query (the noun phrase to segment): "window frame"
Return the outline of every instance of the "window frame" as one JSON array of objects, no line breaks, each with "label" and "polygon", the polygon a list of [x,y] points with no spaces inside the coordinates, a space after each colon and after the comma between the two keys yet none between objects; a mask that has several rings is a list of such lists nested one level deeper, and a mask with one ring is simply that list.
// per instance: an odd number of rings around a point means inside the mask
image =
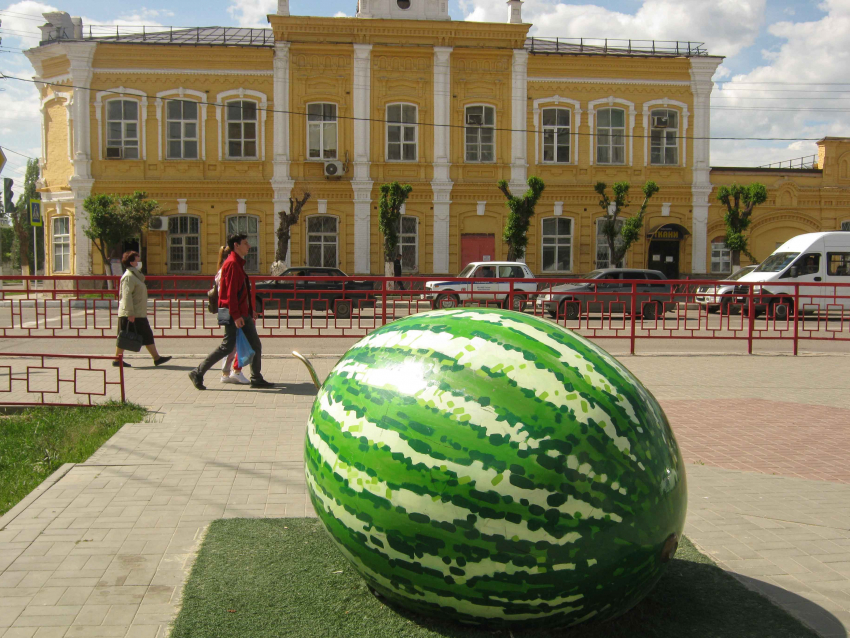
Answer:
[{"label": "window frame", "polygon": [[[316,162],[339,161],[340,131],[339,123],[340,117],[340,108],[338,103],[329,101],[316,101],[306,103],[305,107],[306,119],[306,161]],[[335,119],[332,121],[336,129],[336,147],[334,157],[324,157],[325,124],[328,123],[325,119],[310,121],[309,107],[315,105],[332,105],[335,110]],[[320,157],[310,157],[311,149],[310,132],[312,126],[317,126],[319,130],[319,149]],[[324,118],[324,112],[321,117]]]},{"label": "window frame", "polygon": [[[731,255],[732,251],[725,245],[725,238],[721,237],[717,237],[710,242],[709,248],[710,274],[732,274],[732,259]],[[724,258],[722,253],[718,261],[722,266],[723,264],[728,262],[728,270],[716,269],[714,265],[716,263],[714,257],[715,246],[720,246],[720,248],[716,249],[728,256]]]},{"label": "window frame", "polygon": [[[326,267],[339,268],[340,258],[339,248],[340,238],[340,216],[326,213],[316,213],[305,218],[305,231],[306,253],[305,263],[307,268],[315,268]],[[318,265],[310,263],[310,246],[317,242],[311,242],[311,235],[324,237],[332,234],[324,231],[318,232],[311,232],[309,229],[310,221],[316,218],[331,218],[335,220],[336,230],[333,234],[335,249],[335,264],[327,266],[323,263]],[[322,260],[324,263],[324,246],[328,243],[323,240],[317,244],[322,246]]]},{"label": "window frame", "polygon": [[[620,106],[611,105],[607,105],[595,110],[594,146],[595,158],[595,164],[603,166],[623,166],[627,165],[628,131],[627,116],[626,109]],[[604,127],[608,132],[609,143],[607,147],[610,153],[611,161],[603,162],[599,160],[600,137],[600,117],[602,113],[608,111],[620,111],[623,115],[623,127],[615,127],[611,125]],[[617,162],[613,161],[613,151],[615,147],[620,146],[613,143],[614,131],[622,128],[622,154],[623,158],[621,162]]]},{"label": "window frame", "polygon": [[[649,112],[649,166],[681,166],[681,144],[680,127],[682,114],[676,109],[668,107],[652,108]],[[660,112],[666,113],[669,119],[671,113],[676,115],[677,124],[673,132],[675,133],[675,146],[671,146],[667,144],[667,133],[671,131],[671,127],[661,128],[655,128],[652,123],[655,117],[659,117]],[[661,142],[661,153],[663,161],[659,162],[653,161],[653,148],[655,147],[652,135],[654,131],[662,131]],[[676,156],[676,162],[666,162],[666,151],[670,148],[675,148]]]},{"label": "window frame", "polygon": [[[226,216],[224,220],[225,228],[225,237],[229,237],[231,234],[236,233],[246,234],[251,246],[248,253],[245,258],[246,263],[245,268],[246,272],[253,274],[259,273],[262,264],[261,259],[262,254],[260,248],[260,227],[261,221],[258,215],[246,213],[235,213]],[[251,233],[247,226],[247,222],[252,219],[256,221],[256,233]],[[241,218],[246,220],[246,226],[245,232],[238,228],[238,222]],[[237,220],[237,228],[231,231],[230,224],[230,220]],[[250,265],[252,256],[256,256],[256,268]]]},{"label": "window frame", "polygon": [[[497,141],[496,137],[497,127],[497,111],[495,105],[483,103],[464,104],[463,113],[463,136],[464,164],[492,164],[497,163],[498,158],[497,151]],[[471,126],[467,124],[469,109],[478,107],[482,107],[482,118],[486,123],[486,109],[492,109],[493,113],[493,124],[489,125]],[[482,142],[480,132],[484,128],[492,129],[492,147],[493,160],[484,160],[480,159]],[[478,153],[479,159],[475,160],[468,159],[469,147],[469,143],[467,136],[470,129],[478,131],[476,144],[478,148]]]},{"label": "window frame", "polygon": [[[143,159],[142,148],[142,128],[141,124],[142,116],[142,105],[140,100],[136,98],[122,95],[108,99],[104,102],[105,110],[104,127],[105,125],[105,149],[114,148],[122,148],[122,154],[121,160],[139,160]],[[121,126],[121,133],[120,144],[116,146],[114,143],[109,143],[115,139],[111,137],[110,128],[110,124],[114,122],[119,122]],[[119,120],[110,119],[110,106],[115,103],[122,103],[122,118]],[[134,104],[137,112],[134,120],[125,119],[123,103],[129,103]],[[126,126],[131,123],[135,126],[136,134],[135,138],[128,137],[126,131]],[[124,157],[125,149],[130,148],[136,150],[136,157]],[[131,146],[126,144],[127,139],[135,140],[136,144]],[[106,158],[112,160],[116,158],[108,158],[108,152]]]},{"label": "window frame", "polygon": [[[58,215],[51,218],[51,244],[53,273],[71,273],[71,224],[69,215]],[[64,268],[56,268],[57,246],[61,246],[64,249],[60,253],[63,259]],[[56,232],[56,221],[64,220],[67,225],[67,232],[59,233]],[[58,238],[65,238],[61,241],[57,241]]]},{"label": "window frame", "polygon": [[[602,245],[599,240],[600,236],[600,222],[607,220],[606,216],[601,216],[596,218],[595,223],[596,224],[594,254],[594,270],[609,268],[623,269],[628,267],[627,254],[624,255],[621,263],[610,265],[611,260],[610,249],[606,241]],[[607,252],[607,256],[608,266],[603,266],[599,265],[599,250],[600,246],[604,247]],[[621,228],[626,218],[618,217],[616,222]]]},{"label": "window frame", "polygon": [[[398,251],[402,253],[402,272],[415,273],[419,273],[419,236],[420,222],[419,218],[414,215],[409,215],[405,214],[400,216],[398,234]],[[414,264],[413,268],[405,268],[403,254],[404,254],[403,247],[404,245],[413,246],[414,254]],[[413,234],[409,233],[403,233],[403,226],[406,219],[414,220],[415,226],[415,231]],[[413,242],[404,243],[404,237],[409,237],[413,235]]]},{"label": "window frame", "polygon": [[[419,148],[419,105],[409,102],[394,102],[386,104],[385,111],[386,118],[385,135],[385,161],[396,163],[404,163],[417,162],[419,158],[418,152]],[[404,159],[404,147],[411,142],[405,142],[404,135],[406,129],[412,129],[414,133],[414,138],[413,142],[414,150],[414,159]],[[401,107],[401,122],[395,122],[390,119],[389,109],[396,106]],[[412,107],[414,110],[414,121],[412,124],[403,122],[404,114],[404,107]],[[390,127],[396,127],[400,128],[399,142],[390,142]],[[390,159],[390,144],[398,144],[400,159]]]},{"label": "window frame", "polygon": [[[545,164],[555,164],[568,165],[572,163],[574,150],[573,143],[571,139],[573,130],[572,126],[573,118],[573,109],[556,104],[554,105],[546,105],[540,107],[540,144],[541,152],[539,158],[540,163]],[[561,129],[566,129],[567,145],[567,161],[558,161],[558,134]],[[546,134],[547,130],[554,130],[553,157],[556,159],[550,160],[545,160],[546,148]],[[556,125],[546,125],[544,122],[544,113],[553,109],[556,113],[555,119]],[[567,113],[568,119],[568,124],[564,126],[557,124],[559,110]]]},{"label": "window frame", "polygon": [[[666,98],[651,100],[643,103],[642,108],[644,135],[644,166],[663,167],[687,167],[688,151],[687,138],[689,123],[689,106],[683,102]],[[678,136],[681,142],[679,149],[679,161],[678,165],[664,164],[650,164],[651,110],[660,109],[671,109],[679,111],[679,132]]]},{"label": "window frame", "polygon": [[[180,97],[171,97],[164,100],[165,120],[165,159],[172,161],[198,161],[201,157],[201,106],[198,102]],[[196,116],[194,120],[183,118],[183,110],[185,103],[190,103],[195,105],[196,109]],[[174,102],[181,103],[181,119],[171,119],[169,113],[169,105]],[[174,139],[170,138],[170,125],[173,121],[180,124],[180,135],[179,139]],[[196,153],[195,157],[185,157],[185,144],[194,142],[196,146]],[[172,157],[170,146],[173,141],[179,142],[181,149],[181,157]],[[188,124],[195,124],[195,134],[194,138],[186,136],[185,129]]]},{"label": "window frame", "polygon": [[[541,236],[540,268],[543,273],[573,272],[573,260],[574,256],[573,245],[576,225],[574,217],[560,216],[552,215],[541,219]],[[569,266],[568,270],[546,269],[544,263],[544,251],[547,246],[544,241],[544,237],[555,237],[555,243],[548,246],[555,246],[555,256],[554,265],[558,264],[561,245],[557,241],[559,237],[565,237],[557,233],[554,235],[546,235],[544,232],[545,222],[550,219],[559,220],[565,220],[570,222],[570,229],[568,249],[569,249]],[[556,220],[556,231],[558,225]]]},{"label": "window frame", "polygon": [[[168,274],[182,275],[185,274],[200,274],[202,264],[201,239],[201,232],[202,220],[200,216],[191,214],[181,214],[168,215],[167,248],[167,268]],[[198,236],[197,248],[198,252],[197,269],[183,269],[178,271],[174,269],[174,261],[172,257],[172,238],[176,237],[187,238]],[[173,233],[171,229],[172,224],[172,220],[177,220],[178,226],[181,218],[186,218],[189,231],[184,233],[182,232]],[[183,256],[181,263],[185,266],[187,262],[186,255],[187,251],[186,249],[193,246],[184,242],[181,245]],[[191,221],[196,219],[198,228],[197,233],[191,232]]]},{"label": "window frame", "polygon": [[[224,104],[224,130],[225,138],[224,142],[226,151],[224,159],[238,161],[256,161],[260,159],[260,151],[259,153],[260,140],[259,105],[256,100],[248,97],[237,97],[227,100]],[[231,155],[230,146],[233,141],[230,135],[230,126],[237,123],[240,125],[240,130],[242,134],[239,140],[242,150],[242,155],[239,156]],[[243,104],[240,108],[242,117],[238,120],[229,120],[228,113],[230,105],[237,102]],[[254,104],[255,110],[255,120],[244,120],[244,103],[250,103]],[[253,123],[255,128],[255,137],[251,141],[245,137],[245,124]],[[245,144],[250,142],[253,141],[255,148],[255,153],[250,156],[244,155]]]},{"label": "window frame", "polygon": [[[218,157],[220,161],[244,161],[253,162],[265,160],[266,152],[266,142],[265,125],[268,106],[267,94],[257,91],[240,88],[217,93],[216,98],[216,119],[218,123]],[[229,157],[229,148],[224,148],[223,144],[229,145],[229,139],[227,133],[228,123],[226,115],[226,104],[238,100],[252,100],[257,103],[257,133],[256,142],[258,156],[250,158]]]}]

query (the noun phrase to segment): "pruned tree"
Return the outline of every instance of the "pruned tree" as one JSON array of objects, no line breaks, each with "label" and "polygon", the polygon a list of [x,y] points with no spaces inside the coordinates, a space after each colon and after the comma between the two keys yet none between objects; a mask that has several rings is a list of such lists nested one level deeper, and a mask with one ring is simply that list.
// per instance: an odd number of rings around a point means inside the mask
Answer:
[{"label": "pruned tree", "polygon": [[[613,200],[607,194],[607,185],[603,182],[596,182],[595,191],[601,197],[599,204],[606,213],[602,227],[602,232],[608,243],[610,256],[609,263],[612,267],[621,261],[632,244],[639,238],[649,200],[660,190],[656,182],[649,180],[642,187],[644,199],[637,214],[623,220],[620,232],[617,231],[617,222],[620,215],[629,206],[628,195],[630,188],[630,183],[625,181],[617,182],[613,184]],[[617,245],[618,237],[622,239]]]},{"label": "pruned tree", "polygon": [[508,246],[507,261],[515,261],[521,259],[525,256],[528,240],[527,234],[531,219],[535,212],[535,207],[545,188],[544,182],[540,178],[533,176],[527,180],[528,189],[521,197],[517,197],[512,194],[505,180],[500,180],[497,185],[506,198],[506,204],[509,210],[508,218],[503,233],[503,240]]},{"label": "pruned tree", "polygon": [[[384,250],[385,276],[390,277],[394,276],[393,262],[398,252],[400,219],[402,207],[408,198],[412,190],[412,185],[402,185],[395,181],[388,184],[382,184],[380,188],[381,195],[379,206],[379,227],[384,239]],[[388,282],[388,288],[392,290],[392,282]]]},{"label": "pruned tree", "polygon": [[275,255],[275,259],[271,267],[271,276],[279,276],[287,269],[285,264],[287,257],[291,235],[291,227],[298,223],[304,206],[311,197],[311,193],[307,190],[300,199],[298,196],[289,198],[289,212],[280,211],[280,221],[276,231],[277,243]]},{"label": "pruned tree", "polygon": [[154,200],[148,200],[145,192],[137,191],[133,195],[119,196],[108,194],[91,195],[84,200],[83,207],[89,225],[83,230],[100,254],[105,275],[110,275],[110,257],[119,253],[124,241],[140,236],[147,227],[153,214],[158,211],[160,205]]},{"label": "pruned tree", "polygon": [[724,214],[724,219],[726,226],[725,244],[731,252],[731,259],[733,270],[737,270],[740,265],[740,254],[745,254],[754,264],[759,262],[750,252],[748,245],[748,237],[744,234],[752,222],[751,217],[755,207],[767,201],[767,188],[760,183],[756,182],[746,186],[735,184],[731,186],[722,186],[718,191],[718,200],[725,205],[727,210]]},{"label": "pruned tree", "polygon": [[151,218],[160,211],[159,205],[156,200],[148,199],[146,192],[137,191],[130,195],[118,197],[119,214],[123,220],[127,234],[127,239],[138,236],[140,240],[140,250],[143,261],[147,262],[147,250],[144,231],[148,228]]},{"label": "pruned tree", "polygon": [[17,204],[8,211],[12,225],[15,241],[12,251],[19,254],[22,274],[27,269],[29,275],[37,275],[38,255],[33,255],[32,265],[29,258],[29,250],[32,243],[32,236],[35,230],[30,224],[29,217],[30,199],[42,199],[37,191],[36,183],[39,177],[38,159],[27,160],[24,184],[24,191],[18,199]]}]

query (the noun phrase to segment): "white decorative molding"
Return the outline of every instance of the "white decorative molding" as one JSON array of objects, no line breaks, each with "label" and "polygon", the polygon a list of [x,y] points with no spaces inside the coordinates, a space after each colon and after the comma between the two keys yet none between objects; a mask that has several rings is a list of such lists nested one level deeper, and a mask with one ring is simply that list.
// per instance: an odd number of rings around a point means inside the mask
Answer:
[{"label": "white decorative molding", "polygon": [[317,201],[318,215],[326,215],[328,207],[328,201],[319,199]]},{"label": "white decorative molding", "polygon": [[590,136],[589,163],[593,166],[596,149],[595,144],[594,113],[597,107],[612,107],[616,105],[628,107],[628,128],[626,136],[626,142],[628,149],[628,157],[626,165],[633,165],[633,154],[634,146],[633,131],[635,123],[636,112],[634,103],[624,99],[610,96],[609,97],[593,100],[588,103],[588,123],[590,131]]},{"label": "white decorative molding", "polygon": [[522,8],[523,0],[507,0],[508,14],[508,23],[515,24],[522,24]]},{"label": "white decorative molding", "polygon": [[237,215],[247,215],[247,199],[237,199]]},{"label": "white decorative molding", "polygon": [[554,202],[554,213],[552,213],[556,216],[562,216],[563,214],[563,210],[564,202]]},{"label": "white decorative molding", "polygon": [[355,274],[371,274],[371,215],[372,211],[371,194],[372,182],[352,182],[354,193],[354,206],[355,222],[354,226]]},{"label": "white decorative molding", "polygon": [[[218,157],[219,161],[230,160],[223,153],[223,142],[226,131],[226,121],[222,112],[227,100],[232,98],[253,99],[258,102],[259,112],[259,132],[257,142],[259,153],[258,160],[265,161],[265,125],[268,105],[267,94],[258,91],[241,88],[222,92],[216,95],[216,118],[218,125]],[[245,158],[233,158],[234,162]]]},{"label": "white decorative molding", "polygon": [[451,68],[450,64],[452,47],[434,47],[434,74],[433,83],[434,105],[434,147],[433,151],[434,163],[434,181],[445,184],[450,190],[452,184],[450,178],[451,156],[450,150],[451,100]]},{"label": "white decorative molding", "polygon": [[95,94],[95,110],[98,129],[98,158],[103,161],[103,133],[104,127],[103,104],[113,99],[136,99],[139,103],[140,135],[140,160],[146,160],[146,126],[148,101],[146,92],[139,90],[119,87],[117,88],[100,91]]},{"label": "white decorative molding", "polygon": [[406,202],[402,204],[400,208],[400,213],[401,215],[405,215],[406,213]]},{"label": "white decorative molding", "polygon": [[408,8],[402,9],[399,3],[394,0],[359,0],[357,13],[355,17],[359,18],[376,19],[419,20],[451,20],[448,10],[448,0],[418,0],[408,3]]},{"label": "white decorative molding", "polygon": [[[215,76],[272,76],[274,71],[268,70],[222,70],[212,69],[208,70],[190,69],[184,69],[142,68],[135,67],[133,68],[93,68],[94,72],[105,74],[109,73],[120,74],[145,74],[168,75],[197,75],[201,74]],[[58,81],[54,79],[50,82]]]},{"label": "white decorative molding", "polygon": [[274,128],[273,143],[274,176],[272,181],[273,185],[290,180],[290,116],[288,112],[290,107],[290,92],[289,88],[290,72],[290,44],[286,42],[277,42],[275,46],[274,61],[274,78],[273,99],[274,105],[273,124]]},{"label": "white decorative molding", "polygon": [[681,116],[682,126],[679,134],[680,150],[681,149],[679,167],[687,167],[687,134],[689,123],[689,108],[687,104],[666,97],[661,99],[651,100],[643,103],[642,108],[644,135],[644,166],[650,166],[649,145],[650,133],[649,118],[653,107],[674,108],[681,112]]},{"label": "white decorative molding", "polygon": [[163,149],[164,145],[163,132],[163,101],[170,97],[178,97],[183,100],[187,95],[196,98],[200,106],[199,113],[200,113],[198,125],[199,129],[200,152],[199,159],[205,162],[206,158],[205,148],[206,134],[207,97],[205,93],[190,89],[186,89],[181,87],[158,92],[156,96],[157,140],[158,158],[161,162],[164,156]]},{"label": "white decorative molding", "polygon": [[662,203],[662,209],[661,213],[662,217],[669,217],[671,212],[671,206],[672,204],[668,202],[664,202],[666,203]]},{"label": "white decorative molding", "polygon": [[518,186],[525,185],[527,178],[527,105],[528,85],[527,80],[528,60],[529,52],[524,49],[515,49],[513,53],[512,66],[512,77],[511,120],[512,124],[511,139],[511,183]]},{"label": "white decorative molding", "polygon": [[278,16],[290,16],[289,0],[278,0],[278,4],[277,13]]},{"label": "white decorative molding", "polygon": [[596,78],[574,77],[528,77],[528,82],[552,82],[575,83],[604,84],[662,85],[677,86],[690,86],[690,82],[686,81],[664,80],[625,78]]},{"label": "white decorative molding", "polygon": [[371,193],[373,183],[370,176],[371,86],[371,44],[354,44],[353,82],[354,138],[353,161],[353,178],[351,183],[354,194],[355,222],[354,235],[355,269],[356,274],[369,274],[371,270],[371,250],[370,246],[371,226]]},{"label": "white decorative molding", "polygon": [[177,199],[178,211],[178,215],[188,215],[188,210],[187,199]]},{"label": "white decorative molding", "polygon": [[433,273],[447,274],[449,270],[449,239],[450,235],[451,183],[446,188],[445,183],[439,184],[433,181],[431,186],[434,190],[433,213]]},{"label": "white decorative molding", "polygon": [[538,164],[543,163],[540,148],[540,140],[542,133],[542,123],[540,117],[540,111],[547,106],[552,105],[568,105],[572,107],[571,122],[571,159],[567,164],[574,165],[578,163],[579,137],[579,128],[581,124],[581,119],[582,109],[579,101],[555,95],[551,97],[535,99],[533,103],[533,114],[535,149],[535,160]]},{"label": "white decorative molding", "polygon": [[477,211],[476,211],[478,216],[482,216],[485,214],[486,210],[486,206],[487,202],[485,201],[478,201],[477,204]]}]

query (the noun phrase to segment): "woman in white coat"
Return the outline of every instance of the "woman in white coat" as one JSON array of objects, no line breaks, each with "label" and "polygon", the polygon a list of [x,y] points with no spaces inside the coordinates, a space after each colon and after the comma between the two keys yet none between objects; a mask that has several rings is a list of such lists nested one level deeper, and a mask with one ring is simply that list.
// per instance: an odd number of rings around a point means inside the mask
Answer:
[{"label": "woman in white coat", "polygon": [[[145,283],[145,276],[141,271],[142,263],[139,259],[139,254],[134,251],[124,252],[121,262],[125,270],[120,282],[120,297],[118,314],[119,320],[118,333],[128,330],[131,323],[135,330],[142,338],[142,342],[152,356],[155,365],[160,366],[172,358],[160,356],[155,346],[153,333],[147,317],[147,289]],[[122,355],[124,350],[117,347],[116,356]],[[125,360],[124,367],[132,367]],[[113,366],[118,367],[118,361],[114,361]]]}]

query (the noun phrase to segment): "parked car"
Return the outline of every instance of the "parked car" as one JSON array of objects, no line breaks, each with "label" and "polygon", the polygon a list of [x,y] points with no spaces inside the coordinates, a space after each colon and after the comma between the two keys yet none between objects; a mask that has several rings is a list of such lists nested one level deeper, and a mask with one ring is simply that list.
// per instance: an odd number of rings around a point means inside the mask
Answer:
[{"label": "parked car", "polygon": [[[740,308],[740,304],[735,301],[734,293],[736,292],[736,286],[733,284],[726,285],[712,284],[698,287],[694,299],[701,309],[706,309],[710,313],[716,313],[721,310],[724,315],[737,308]],[[733,282],[737,281],[757,268],[757,265],[751,265],[742,268],[728,277],[721,280]]]},{"label": "parked car", "polygon": [[[458,278],[470,278],[465,281],[427,281],[421,298],[430,301],[433,308],[454,308],[471,301],[499,302],[504,308],[510,308],[521,313],[526,307],[529,299],[534,300],[537,289],[537,284],[531,271],[526,264],[520,262],[499,261],[471,262],[458,274]],[[510,295],[511,281],[515,292],[511,303]],[[473,281],[486,278],[490,281]]]},{"label": "parked car", "polygon": [[374,284],[370,281],[343,281],[348,276],[338,268],[318,267],[291,267],[281,274],[286,277],[305,277],[299,280],[269,280],[256,282],[255,289],[261,311],[276,310],[278,301],[281,311],[294,310],[325,311],[343,319],[351,316],[352,308],[375,305],[374,295],[365,291],[374,291]]},{"label": "parked car", "polygon": [[637,306],[642,317],[649,319],[654,318],[662,307],[665,313],[674,310],[676,301],[671,294],[671,285],[665,282],[667,278],[662,272],[647,269],[607,268],[595,270],[577,278],[593,281],[557,285],[547,289],[537,298],[537,309],[548,313],[551,318],[559,317],[574,320],[582,314],[606,312],[622,312],[628,315],[631,311],[631,301],[632,281],[637,280]]}]

